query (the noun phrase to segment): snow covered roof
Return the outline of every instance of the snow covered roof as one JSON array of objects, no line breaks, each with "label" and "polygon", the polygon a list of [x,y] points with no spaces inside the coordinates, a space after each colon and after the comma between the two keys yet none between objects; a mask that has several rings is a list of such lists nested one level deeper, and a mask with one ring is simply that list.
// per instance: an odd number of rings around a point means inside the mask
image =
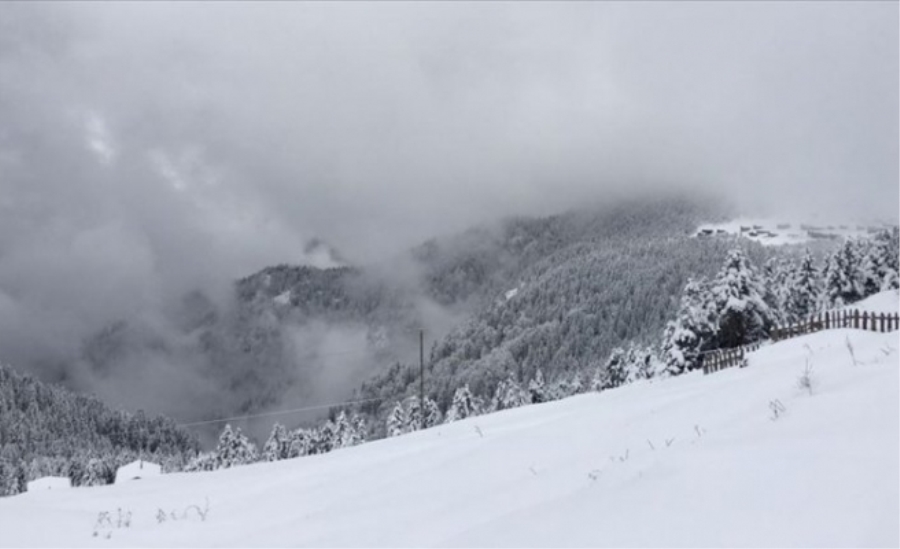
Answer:
[{"label": "snow covered roof", "polygon": [[66,489],[71,488],[71,480],[67,477],[42,477],[27,483],[27,492],[33,492],[43,490],[49,490]]},{"label": "snow covered roof", "polygon": [[144,478],[152,476],[157,476],[161,474],[161,465],[150,462],[141,460],[137,460],[121,467],[117,470],[115,481],[117,483],[124,481]]}]

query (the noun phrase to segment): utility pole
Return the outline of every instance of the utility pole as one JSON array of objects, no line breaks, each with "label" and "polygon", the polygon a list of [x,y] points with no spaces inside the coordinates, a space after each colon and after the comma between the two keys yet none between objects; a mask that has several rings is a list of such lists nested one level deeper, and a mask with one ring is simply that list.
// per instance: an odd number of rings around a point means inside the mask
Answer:
[{"label": "utility pole", "polygon": [[425,425],[425,412],[424,389],[424,331],[420,329],[420,392],[420,429],[424,429]]}]

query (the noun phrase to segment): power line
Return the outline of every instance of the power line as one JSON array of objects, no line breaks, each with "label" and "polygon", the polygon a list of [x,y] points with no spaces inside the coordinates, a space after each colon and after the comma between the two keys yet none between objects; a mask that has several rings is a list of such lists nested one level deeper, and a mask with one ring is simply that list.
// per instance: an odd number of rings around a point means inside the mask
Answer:
[{"label": "power line", "polygon": [[383,400],[380,398],[366,399],[340,402],[279,411],[224,418],[205,420],[179,424],[181,427],[185,427],[239,420],[284,415],[300,412],[350,405]]}]

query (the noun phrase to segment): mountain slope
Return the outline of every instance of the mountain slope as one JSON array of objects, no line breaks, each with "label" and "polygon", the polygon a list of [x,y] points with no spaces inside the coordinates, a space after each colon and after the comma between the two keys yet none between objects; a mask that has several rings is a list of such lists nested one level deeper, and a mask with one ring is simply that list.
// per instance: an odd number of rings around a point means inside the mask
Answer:
[{"label": "mountain slope", "polygon": [[[700,220],[716,217],[717,205],[672,196],[647,200],[634,200],[542,218],[518,218],[429,241],[385,265],[324,268],[282,265],[267,268],[236,282],[230,304],[215,304],[198,292],[189,295],[171,326],[126,321],[114,325],[86,343],[80,360],[86,370],[112,378],[121,363],[136,371],[153,372],[156,363],[175,364],[179,372],[188,371],[205,392],[202,399],[194,393],[178,400],[198,403],[190,416],[178,409],[178,418],[184,421],[346,399],[361,383],[382,374],[389,375],[392,364],[418,362],[418,330],[424,328],[430,345],[439,340],[440,356],[432,355],[432,362],[459,358],[462,342],[487,325],[503,335],[494,341],[481,343],[474,359],[491,354],[505,354],[515,341],[514,360],[530,374],[538,362],[548,359],[546,374],[582,367],[588,355],[603,357],[612,345],[634,338],[645,338],[659,330],[688,274],[707,274],[720,263],[728,244],[690,238]],[[587,346],[575,343],[555,359],[536,351],[538,340],[573,339],[589,326],[592,333],[604,334]],[[458,382],[442,375],[441,388],[432,388],[446,406],[450,386]],[[386,401],[403,396],[403,391],[381,391],[388,382],[375,381]],[[514,299],[501,299],[514,288],[519,292]],[[265,424],[256,435],[264,437],[270,426]],[[493,377],[473,381],[494,384]],[[471,369],[483,369],[477,359]]]},{"label": "mountain slope", "polygon": [[[898,371],[897,335],[834,329],[774,344],[749,355],[750,366],[706,376],[697,373],[491,414],[327,454],[207,473],[175,474],[115,486],[26,494],[0,500],[0,517],[4,526],[0,546],[25,546],[445,546],[895,546],[900,543]],[[813,365],[813,394],[796,385],[808,357]],[[117,508],[132,512],[129,527],[116,527]],[[113,522],[92,529],[100,512],[112,512]],[[210,507],[204,521],[188,505],[204,506],[207,497]],[[178,520],[156,520],[159,510],[177,511]],[[858,365],[854,366],[846,349],[846,340],[853,345]]]}]

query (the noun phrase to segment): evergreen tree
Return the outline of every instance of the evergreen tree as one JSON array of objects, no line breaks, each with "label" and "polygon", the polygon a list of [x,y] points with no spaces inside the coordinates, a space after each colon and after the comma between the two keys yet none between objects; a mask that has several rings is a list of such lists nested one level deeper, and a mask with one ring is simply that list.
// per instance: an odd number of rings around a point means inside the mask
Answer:
[{"label": "evergreen tree", "polygon": [[601,367],[596,367],[595,370],[594,376],[592,377],[590,389],[595,392],[600,392],[606,389],[609,384],[609,378],[608,371]]},{"label": "evergreen tree", "polygon": [[387,436],[392,437],[400,435],[405,433],[408,422],[407,414],[403,406],[400,402],[397,402],[388,417],[387,422]]},{"label": "evergreen tree", "polygon": [[185,468],[186,473],[187,472],[212,471],[218,468],[218,459],[215,452],[207,452],[205,453],[201,453],[192,459]]},{"label": "evergreen tree", "polygon": [[425,399],[425,419],[424,417],[425,428],[429,428],[441,424],[442,420],[440,409],[436,402],[428,396]]},{"label": "evergreen tree", "polygon": [[529,383],[528,389],[530,397],[532,403],[539,403],[547,401],[547,397],[544,379],[542,371],[539,368],[536,372],[535,376]]},{"label": "evergreen tree", "polygon": [[313,435],[306,429],[298,428],[291,433],[290,438],[290,443],[288,455],[289,458],[299,457],[309,455],[313,453],[312,442]]},{"label": "evergreen tree", "polygon": [[764,290],[756,272],[740,248],[735,248],[729,254],[722,269],[713,283],[712,290],[718,322],[718,329],[715,339],[718,348],[732,348],[766,338],[774,322],[773,313],[763,298]]},{"label": "evergreen tree", "polygon": [[793,270],[790,276],[790,282],[785,305],[786,315],[786,321],[793,323],[805,320],[816,312],[820,291],[820,275],[813,262],[812,257],[808,249],[804,256]]},{"label": "evergreen tree", "polygon": [[448,423],[468,418],[477,414],[477,409],[474,398],[467,385],[464,386],[457,388],[454,394],[451,405],[447,412],[445,421]]},{"label": "evergreen tree", "polygon": [[606,368],[607,376],[605,389],[609,389],[621,386],[627,381],[627,357],[625,351],[621,348],[614,348],[606,362]]},{"label": "evergreen tree", "polygon": [[886,290],[898,288],[898,243],[896,239],[897,231],[881,231],[874,237],[865,251],[861,262],[859,276],[864,297]]},{"label": "evergreen tree", "polygon": [[112,484],[114,480],[114,471],[102,460],[98,458],[90,458],[84,469],[84,473],[80,480],[80,486],[95,486]]},{"label": "evergreen tree", "polygon": [[421,429],[423,425],[424,415],[421,401],[418,395],[407,398],[405,402],[406,419],[405,432],[410,432]]},{"label": "evergreen tree", "polygon": [[580,373],[575,371],[570,378],[568,386],[569,390],[569,395],[581,394],[584,390],[585,384]]},{"label": "evergreen tree", "polygon": [[255,447],[241,431],[239,427],[233,430],[228,423],[220,436],[218,442],[215,452],[218,468],[227,468],[252,463],[257,460],[257,452]]},{"label": "evergreen tree", "polygon": [[497,411],[507,409],[518,407],[530,403],[530,396],[518,383],[511,375],[499,383],[496,388],[492,402],[492,408]]},{"label": "evergreen tree", "polygon": [[276,422],[273,427],[271,434],[264,446],[262,458],[265,461],[275,461],[289,458],[291,441],[286,429],[282,424]]},{"label": "evergreen tree", "polygon": [[790,267],[782,257],[772,257],[764,264],[762,279],[763,300],[769,308],[771,312],[773,322],[779,323],[784,323],[787,319],[784,313],[786,309],[787,296],[789,291]]},{"label": "evergreen tree", "polygon": [[366,441],[368,437],[367,425],[364,419],[361,415],[354,413],[351,419],[352,435],[351,445],[356,445]]},{"label": "evergreen tree", "polygon": [[861,258],[859,254],[859,246],[854,240],[848,239],[843,243],[839,249],[829,256],[826,262],[823,296],[825,308],[834,308],[843,306],[860,300],[864,294],[860,274]]},{"label": "evergreen tree", "polygon": [[700,353],[713,347],[716,330],[715,304],[712,300],[712,294],[708,284],[703,280],[689,280],[683,291],[676,318],[666,326],[663,339],[663,352],[665,360],[665,372],[669,375],[677,375],[700,367]]}]

